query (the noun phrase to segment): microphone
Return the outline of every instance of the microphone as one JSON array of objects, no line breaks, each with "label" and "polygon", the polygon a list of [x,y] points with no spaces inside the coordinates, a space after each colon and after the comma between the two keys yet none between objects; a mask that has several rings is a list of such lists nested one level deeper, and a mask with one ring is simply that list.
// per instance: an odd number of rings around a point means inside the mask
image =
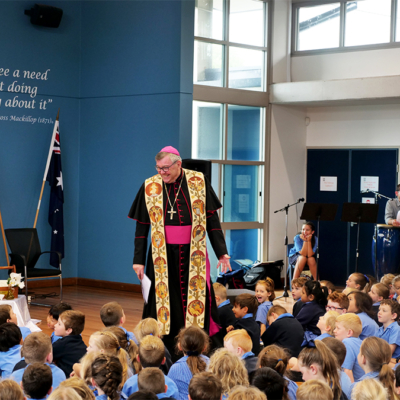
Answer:
[{"label": "microphone", "polygon": [[304,198],[300,198],[299,197],[298,202],[304,202]]},{"label": "microphone", "polygon": [[369,193],[369,189],[364,190],[360,191],[360,193]]}]

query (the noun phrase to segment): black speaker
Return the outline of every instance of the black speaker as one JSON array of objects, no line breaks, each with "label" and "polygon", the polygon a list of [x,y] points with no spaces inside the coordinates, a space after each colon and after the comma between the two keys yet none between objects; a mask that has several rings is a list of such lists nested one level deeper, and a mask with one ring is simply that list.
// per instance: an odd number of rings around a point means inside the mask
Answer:
[{"label": "black speaker", "polygon": [[47,27],[58,28],[60,24],[63,13],[63,10],[59,8],[47,5],[35,4],[31,10],[25,10],[25,15],[31,16],[30,21],[32,24]]},{"label": "black speaker", "polygon": [[211,175],[212,165],[211,161],[207,160],[191,159],[183,159],[182,162],[182,167],[188,169],[198,171],[204,173],[211,182]]}]

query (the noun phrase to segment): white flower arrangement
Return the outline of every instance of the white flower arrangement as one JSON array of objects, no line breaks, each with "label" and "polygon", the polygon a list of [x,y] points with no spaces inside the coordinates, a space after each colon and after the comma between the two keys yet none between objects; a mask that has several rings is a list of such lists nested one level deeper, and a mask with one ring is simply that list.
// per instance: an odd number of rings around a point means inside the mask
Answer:
[{"label": "white flower arrangement", "polygon": [[[17,286],[22,289],[22,288],[26,287],[25,286],[24,282],[22,282],[21,274],[15,273],[11,273],[7,281],[5,282],[7,282],[6,286],[10,286],[13,287]],[[1,283],[4,281],[0,281],[0,285],[1,287],[2,285]]]}]

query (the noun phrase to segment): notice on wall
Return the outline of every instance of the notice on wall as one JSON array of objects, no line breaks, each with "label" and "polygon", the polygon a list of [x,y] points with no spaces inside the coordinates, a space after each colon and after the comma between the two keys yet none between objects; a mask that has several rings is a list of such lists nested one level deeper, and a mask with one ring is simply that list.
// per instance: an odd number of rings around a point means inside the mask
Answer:
[{"label": "notice on wall", "polygon": [[[37,123],[48,124],[52,124],[55,122],[50,118],[41,118],[37,116],[28,115],[31,110],[35,110],[33,113],[37,114],[36,111],[43,111],[47,109],[48,104],[52,103],[52,99],[47,97],[39,99],[36,98],[40,84],[49,80],[50,73],[50,69],[45,69],[41,71],[33,70],[17,69],[13,70],[1,65],[0,66],[0,121],[23,122],[33,124]],[[13,114],[18,110],[26,110],[26,115],[19,116]],[[1,94],[7,94],[7,100]]]},{"label": "notice on wall", "polygon": [[379,177],[377,176],[361,176],[360,191],[366,190],[368,189],[374,191],[379,191]]},{"label": "notice on wall", "polygon": [[251,176],[249,175],[237,175],[236,178],[236,188],[243,189],[243,188],[247,189],[251,187]]},{"label": "notice on wall", "polygon": [[249,195],[247,194],[239,194],[239,207],[238,212],[241,213],[249,213],[250,211],[250,206]]},{"label": "notice on wall", "polygon": [[321,176],[320,179],[320,191],[337,191],[337,177],[335,176]]},{"label": "notice on wall", "polygon": [[375,198],[373,197],[363,197],[362,199],[362,203],[367,204],[375,204]]}]

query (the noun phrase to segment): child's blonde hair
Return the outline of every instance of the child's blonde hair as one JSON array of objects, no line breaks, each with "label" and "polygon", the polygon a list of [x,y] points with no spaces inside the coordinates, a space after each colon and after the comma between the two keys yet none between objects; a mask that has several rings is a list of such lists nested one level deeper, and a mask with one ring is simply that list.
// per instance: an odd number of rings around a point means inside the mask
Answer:
[{"label": "child's blonde hair", "polygon": [[393,285],[397,282],[400,281],[400,275],[398,275],[394,277],[392,281],[392,285]]},{"label": "child's blonde hair", "polygon": [[216,281],[213,285],[214,294],[220,297],[221,300],[226,300],[227,298],[227,290],[225,286],[217,282]]},{"label": "child's blonde hair", "polygon": [[311,379],[304,383],[297,389],[296,396],[296,400],[333,400],[333,393],[331,389],[328,384],[320,380],[315,379]]},{"label": "child's blonde hair", "polygon": [[380,278],[380,283],[382,283],[389,287],[390,287],[391,284],[392,286],[392,282],[395,277],[395,275],[390,273],[388,274],[383,275],[381,279]]},{"label": "child's blonde hair", "polygon": [[315,347],[304,348],[300,353],[298,359],[298,364],[310,368],[312,364],[316,364],[320,367],[320,371],[326,381],[332,388],[333,396],[335,400],[339,400],[341,396],[342,390],[340,384],[340,379],[338,371],[339,366],[335,357],[331,350],[320,340],[315,340]]},{"label": "child's blonde hair", "polygon": [[252,386],[248,387],[249,386],[236,385],[229,393],[229,400],[267,400],[267,398],[265,394],[255,387]]},{"label": "child's blonde hair", "polygon": [[[70,387],[59,387],[53,391],[47,399],[48,400],[82,400],[82,399],[74,389]],[[15,400],[19,400],[18,398],[12,399]]]},{"label": "child's blonde hair", "polygon": [[221,380],[224,395],[236,385],[249,385],[248,377],[248,373],[242,360],[236,355],[223,348],[220,348],[211,356],[207,371],[212,373]]},{"label": "child's blonde hair", "polygon": [[159,326],[156,320],[152,318],[147,318],[142,320],[141,320],[134,329],[134,334],[140,344],[141,341],[145,336],[150,335],[160,337],[160,331]]},{"label": "child's blonde hair", "polygon": [[345,329],[354,331],[353,332],[353,337],[359,337],[362,331],[362,323],[360,319],[356,314],[352,313],[344,313],[346,314],[339,315],[336,319],[336,324],[341,323]]},{"label": "child's blonde hair", "polygon": [[327,333],[333,336],[334,333],[333,333],[336,326],[336,320],[340,314],[336,311],[335,311],[332,310],[325,313],[325,322],[327,327],[330,327],[330,329]]},{"label": "child's blonde hair", "polygon": [[165,347],[161,339],[155,336],[147,335],[142,340],[140,344],[139,351],[139,356],[141,365],[145,368],[148,367],[160,367],[165,357]]},{"label": "child's blonde hair", "polygon": [[244,329],[236,329],[238,330],[233,330],[228,333],[224,338],[224,343],[231,339],[231,343],[234,347],[238,347],[242,348],[245,353],[251,351],[252,349],[253,344],[250,336],[246,330]]},{"label": "child's blonde hair", "polygon": [[345,287],[347,288],[343,289],[342,293],[346,295],[350,294],[352,292],[360,292],[360,290],[355,288]]},{"label": "child's blonde hair", "polygon": [[377,379],[369,378],[356,383],[352,391],[351,396],[351,400],[388,400],[388,394],[386,389]]},{"label": "child's blonde hair", "polygon": [[274,282],[270,277],[266,277],[266,279],[257,281],[255,288],[259,285],[264,286],[264,287],[266,290],[266,291],[271,293],[268,299],[269,301],[273,301],[275,298],[275,291]]},{"label": "child's blonde hair", "polygon": [[19,384],[13,380],[11,379],[5,379],[0,381],[0,387],[1,399],[20,400],[24,400],[24,394]]},{"label": "child's blonde hair", "polygon": [[64,388],[68,387],[74,389],[76,393],[80,396],[82,400],[95,400],[95,397],[92,390],[87,385],[84,380],[76,376],[72,376],[74,377],[70,377],[64,381],[62,381],[59,385],[60,388]]},{"label": "child's blonde hair", "polygon": [[112,332],[106,330],[104,331],[96,332],[92,334],[90,338],[91,338],[96,346],[99,350],[103,350],[103,353],[109,355],[117,356],[123,368],[123,377],[122,382],[120,388],[122,388],[128,378],[128,355],[126,351],[122,348],[120,346],[118,339]]},{"label": "child's blonde hair", "polygon": [[308,278],[304,277],[300,277],[292,280],[292,286],[296,286],[301,289],[308,280]]},{"label": "child's blonde hair", "polygon": [[379,372],[379,380],[387,390],[389,395],[389,399],[393,400],[398,398],[396,394],[394,386],[395,376],[394,372],[389,365],[392,355],[391,349],[388,343],[384,340],[374,336],[365,338],[360,347],[360,354],[365,357],[367,363],[371,370],[374,371]]},{"label": "child's blonde hair", "polygon": [[328,289],[328,293],[330,290],[330,294],[336,291],[336,287],[335,286],[331,281],[326,280],[322,280],[320,281],[321,285],[322,286],[326,286]]}]

